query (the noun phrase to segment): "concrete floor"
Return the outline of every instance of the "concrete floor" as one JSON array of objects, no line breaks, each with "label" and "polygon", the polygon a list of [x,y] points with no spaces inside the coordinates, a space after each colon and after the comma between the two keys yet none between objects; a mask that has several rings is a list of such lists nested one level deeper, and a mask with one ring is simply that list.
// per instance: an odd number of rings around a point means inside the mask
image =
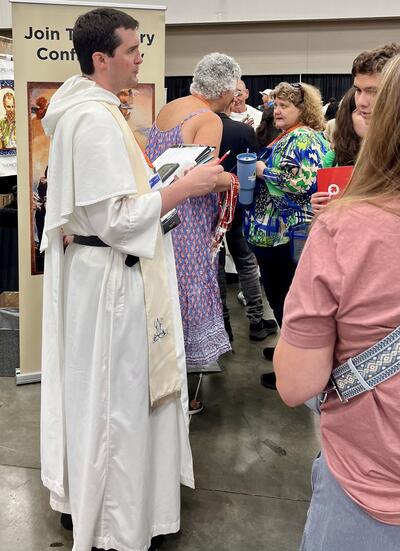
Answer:
[{"label": "concrete floor", "polygon": [[[197,490],[182,489],[181,533],[167,538],[162,551],[294,551],[298,550],[310,496],[310,475],[311,463],[319,448],[318,419],[304,407],[292,410],[283,405],[275,392],[264,389],[259,383],[260,374],[273,368],[262,356],[262,348],[274,340],[251,344],[248,338],[248,325],[243,309],[236,300],[236,286],[230,285],[229,292],[232,324],[235,337],[233,344],[234,351],[220,360],[224,373],[205,375],[200,395],[206,406],[205,412],[194,417],[191,424],[191,439],[195,468]],[[40,479],[39,424],[40,384],[16,387],[12,378],[0,378],[0,551],[45,551],[55,548],[70,551],[72,547],[72,535],[60,526],[58,513],[51,510],[48,503],[48,492],[42,487]],[[190,387],[196,386],[197,376],[190,377]]]}]

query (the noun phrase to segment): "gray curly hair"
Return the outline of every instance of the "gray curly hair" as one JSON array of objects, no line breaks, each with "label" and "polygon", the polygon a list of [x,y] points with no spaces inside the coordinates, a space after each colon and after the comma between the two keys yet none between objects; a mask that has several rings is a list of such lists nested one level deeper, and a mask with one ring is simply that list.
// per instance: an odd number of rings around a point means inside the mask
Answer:
[{"label": "gray curly hair", "polygon": [[237,62],[232,57],[219,53],[215,52],[205,56],[200,60],[195,69],[191,86],[190,87],[190,92],[199,94],[206,99],[214,99],[218,97],[223,93],[227,91],[232,91],[236,89],[237,83],[241,76],[241,70]]}]

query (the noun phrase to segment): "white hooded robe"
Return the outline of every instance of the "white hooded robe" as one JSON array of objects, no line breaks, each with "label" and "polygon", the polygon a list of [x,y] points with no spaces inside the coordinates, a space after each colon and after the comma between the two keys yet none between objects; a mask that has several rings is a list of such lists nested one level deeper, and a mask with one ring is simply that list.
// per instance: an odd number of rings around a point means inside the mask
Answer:
[{"label": "white hooded robe", "polygon": [[[43,123],[46,133],[52,137],[49,160],[47,209],[42,247],[45,251],[43,322],[41,452],[43,482],[51,491],[50,502],[55,511],[71,512],[74,525],[74,551],[90,551],[92,546],[121,551],[147,551],[152,536],[179,531],[180,524],[180,483],[194,487],[192,460],[188,436],[187,391],[184,349],[174,259],[170,234],[164,240],[175,329],[176,350],[181,376],[182,397],[152,410],[149,404],[147,335],[143,283],[139,262],[133,268],[125,265],[126,254],[149,258],[153,258],[157,227],[160,222],[161,198],[158,192],[133,197],[136,187],[120,128],[111,114],[99,101],[119,105],[117,97],[84,77],[76,76],[66,81],[53,97]],[[94,247],[72,244],[63,252],[61,226],[66,234],[96,235],[111,247]]]}]

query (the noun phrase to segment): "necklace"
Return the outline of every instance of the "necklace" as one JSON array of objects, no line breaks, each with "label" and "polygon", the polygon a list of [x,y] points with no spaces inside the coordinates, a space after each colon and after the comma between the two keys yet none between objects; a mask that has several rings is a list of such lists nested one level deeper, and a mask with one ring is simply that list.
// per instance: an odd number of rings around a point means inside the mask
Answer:
[{"label": "necklace", "polygon": [[213,260],[215,259],[222,245],[223,237],[230,228],[232,224],[239,192],[239,181],[236,175],[230,173],[230,188],[225,192],[219,193],[218,209],[219,218],[212,241],[211,250]]}]

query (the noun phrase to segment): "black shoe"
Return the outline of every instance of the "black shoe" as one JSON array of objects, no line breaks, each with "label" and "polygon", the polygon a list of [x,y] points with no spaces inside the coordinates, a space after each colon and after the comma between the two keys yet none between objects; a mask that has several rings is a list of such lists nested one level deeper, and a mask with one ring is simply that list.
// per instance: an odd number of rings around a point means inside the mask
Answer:
[{"label": "black shoe", "polygon": [[229,319],[224,318],[224,323],[225,329],[228,335],[229,339],[230,343],[231,342],[235,339],[234,338],[231,325]]},{"label": "black shoe", "polygon": [[269,372],[271,373],[265,373],[261,375],[260,381],[262,386],[269,389],[276,390],[276,377],[274,372]]},{"label": "black shoe", "polygon": [[271,361],[273,360],[273,357],[275,349],[274,347],[267,347],[263,349],[263,355],[266,360]]},{"label": "black shoe", "polygon": [[148,551],[155,551],[160,548],[164,541],[164,535],[157,535],[151,539],[151,545]]},{"label": "black shoe", "polygon": [[250,327],[249,338],[252,340],[259,341],[264,340],[268,336],[276,333],[278,329],[278,326],[275,320],[271,319],[268,320],[262,319],[256,323],[250,323]]},{"label": "black shoe", "polygon": [[61,512],[60,522],[64,529],[71,531],[73,530],[73,526],[72,517],[70,514],[62,513]]}]

